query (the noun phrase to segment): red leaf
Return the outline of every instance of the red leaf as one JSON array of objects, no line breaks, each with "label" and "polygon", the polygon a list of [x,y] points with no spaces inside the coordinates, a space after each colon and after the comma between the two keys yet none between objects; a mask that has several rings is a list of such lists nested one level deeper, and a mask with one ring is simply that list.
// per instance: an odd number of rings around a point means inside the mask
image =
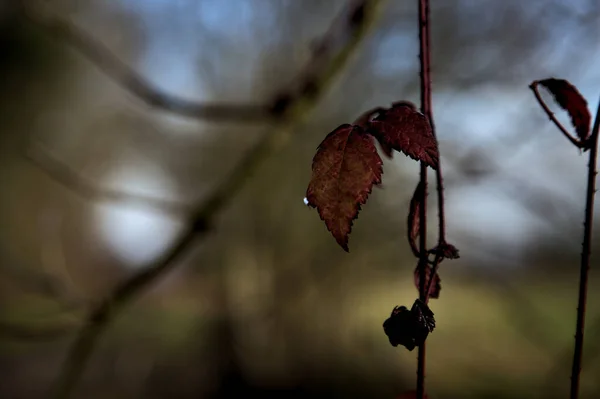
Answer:
[{"label": "red leaf", "polygon": [[419,182],[415,190],[410,203],[409,213],[407,222],[408,226],[408,236],[409,244],[414,255],[418,258],[420,257],[420,252],[416,244],[416,240],[420,233],[420,214],[422,205],[426,194],[425,185],[421,182]]},{"label": "red leaf", "polygon": [[[355,120],[354,124],[364,129],[368,129],[369,122],[376,116],[382,112],[386,111],[386,109],[381,107],[377,107],[364,113],[358,118]],[[374,140],[377,140],[383,153],[390,159],[394,158],[393,157],[393,151],[391,147],[377,137],[374,137]]]},{"label": "red leaf", "polygon": [[379,141],[380,147],[382,151],[389,159],[393,159],[393,149],[388,145],[385,142]]},{"label": "red leaf", "polygon": [[456,259],[460,258],[459,254],[459,250],[454,246],[445,242],[443,242],[434,248],[428,251],[431,254],[435,255],[439,255],[442,259],[446,258],[447,259]]},{"label": "red leaf", "polygon": [[382,162],[371,137],[361,127],[345,124],[340,126],[328,135],[319,146],[312,164],[312,177],[308,187],[306,197],[309,205],[317,208],[321,218],[340,246],[348,252],[348,237],[351,231],[353,220],[357,218],[361,205],[365,203],[372,189],[373,184],[381,184]]},{"label": "red leaf", "polygon": [[553,94],[554,98],[559,105],[568,112],[572,123],[576,130],[577,136],[582,140],[588,138],[590,132],[591,116],[587,106],[587,102],[584,98],[578,91],[575,86],[571,85],[567,80],[551,78],[539,81],[540,84],[544,86]]},{"label": "red leaf", "polygon": [[[429,298],[434,299],[438,299],[440,294],[441,288],[441,280],[437,272],[436,272],[434,276],[434,280],[429,293]],[[420,272],[418,264],[414,271],[414,282],[416,287],[419,292],[420,290]],[[426,278],[425,287],[428,286],[432,271],[432,269],[428,264],[426,271]]]},{"label": "red leaf", "polygon": [[405,102],[399,102],[394,104],[392,108],[381,112],[369,124],[371,133],[381,142],[395,150],[399,151],[416,160],[421,161],[436,170],[439,162],[439,155],[437,142],[433,134],[431,126],[428,120],[424,115],[417,111],[415,106],[411,103]]}]

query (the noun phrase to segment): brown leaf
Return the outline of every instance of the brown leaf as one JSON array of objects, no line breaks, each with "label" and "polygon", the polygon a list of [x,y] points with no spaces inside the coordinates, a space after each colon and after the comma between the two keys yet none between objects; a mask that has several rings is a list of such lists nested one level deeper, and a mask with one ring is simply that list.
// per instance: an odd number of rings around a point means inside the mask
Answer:
[{"label": "brown leaf", "polygon": [[[370,121],[375,117],[381,113],[386,111],[386,109],[381,107],[376,107],[364,113],[355,120],[354,124],[366,130],[368,129]],[[373,137],[379,144],[382,151],[389,159],[393,159],[393,149],[388,145],[384,142],[380,141],[378,137]]]},{"label": "brown leaf", "polygon": [[376,137],[374,136],[370,136],[373,137],[373,141],[378,143],[380,147],[381,151],[388,159],[393,159],[393,149],[390,147],[385,143],[381,141]]},{"label": "brown leaf", "polygon": [[421,182],[419,182],[413,194],[410,204],[409,213],[407,222],[408,228],[408,236],[409,244],[414,255],[418,258],[420,257],[420,252],[416,244],[416,240],[420,232],[420,214],[422,205],[426,194],[425,185]]},{"label": "brown leaf", "polygon": [[312,164],[312,177],[307,190],[306,197],[309,205],[317,208],[321,218],[340,246],[348,252],[348,237],[351,231],[353,220],[357,218],[361,205],[365,203],[372,189],[373,184],[381,184],[382,162],[371,137],[361,127],[345,124],[340,126],[328,135],[319,146]]},{"label": "brown leaf", "polygon": [[572,123],[576,130],[577,136],[582,140],[587,139],[590,132],[591,116],[587,106],[587,102],[583,96],[579,93],[576,87],[570,84],[567,80],[551,78],[539,81],[539,83],[545,87],[553,94],[554,98],[559,105],[568,112]]},{"label": "brown leaf", "polygon": [[437,142],[433,134],[431,126],[426,116],[416,110],[416,108],[412,103],[406,102],[397,102],[390,109],[380,112],[369,124],[369,131],[381,142],[397,151],[403,152],[408,156],[418,161],[421,161],[436,170],[439,162],[439,155]]},{"label": "brown leaf", "polygon": [[441,258],[452,259],[456,259],[460,258],[459,254],[459,250],[454,246],[445,242],[439,243],[439,245],[428,251],[431,254],[436,255],[440,254]]},{"label": "brown leaf", "polygon": [[395,306],[389,318],[384,321],[383,326],[384,331],[388,338],[391,345],[395,347],[401,345],[411,351],[417,346],[421,346],[425,341],[427,337],[435,328],[435,321],[434,314],[427,305],[419,299],[416,299],[410,311],[404,306]]},{"label": "brown leaf", "polygon": [[[440,294],[441,288],[441,279],[436,271],[434,276],[434,280],[429,293],[429,298],[434,299],[438,299]],[[420,272],[418,264],[414,271],[414,282],[416,287],[419,292],[420,290]],[[425,287],[427,287],[431,276],[432,270],[431,266],[427,265]]]},{"label": "brown leaf", "polygon": [[379,144],[382,151],[389,159],[393,159],[393,149],[388,145],[384,142],[381,142],[380,140]]}]

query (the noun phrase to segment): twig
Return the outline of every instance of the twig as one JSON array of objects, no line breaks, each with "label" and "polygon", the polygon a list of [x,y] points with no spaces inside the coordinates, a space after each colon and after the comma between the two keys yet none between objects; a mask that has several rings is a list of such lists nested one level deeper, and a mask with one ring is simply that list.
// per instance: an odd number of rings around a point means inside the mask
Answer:
[{"label": "twig", "polygon": [[343,27],[348,33],[348,40],[343,48],[332,58],[331,62],[319,75],[312,78],[312,90],[297,98],[288,106],[283,119],[248,152],[226,180],[200,205],[176,244],[158,259],[116,287],[111,294],[89,313],[87,320],[70,349],[55,386],[53,398],[65,398],[69,397],[83,371],[98,338],[123,307],[145,288],[176,266],[176,262],[190,247],[194,240],[206,234],[209,226],[214,218],[240,190],[268,156],[283,145],[291,136],[291,129],[314,108],[319,97],[329,86],[344,66],[367,33],[383,1],[379,0],[364,0],[352,4],[350,18],[346,19]]},{"label": "twig", "polygon": [[[429,118],[431,124],[431,89],[430,66],[429,27],[429,0],[418,0],[418,7],[420,55],[420,78],[421,100],[421,112]],[[426,224],[427,210],[427,168],[426,164],[422,162],[420,166],[420,183],[424,188],[423,201],[420,210],[420,241],[419,245],[420,249],[419,272],[419,292],[420,300],[426,303],[429,289],[426,292],[427,268],[429,267],[428,260],[428,253],[426,241],[427,222]],[[417,380],[416,399],[423,399],[425,390],[426,345],[424,341],[418,348]],[[429,279],[433,281],[433,274],[431,274]]]},{"label": "twig", "polygon": [[567,139],[574,145],[579,148],[584,148],[585,144],[574,138],[568,131],[556,118],[554,114],[548,107],[542,99],[538,89],[539,81],[535,81],[530,84],[530,88],[533,92],[538,102],[546,113],[551,121],[554,123]]},{"label": "twig", "polygon": [[579,394],[579,384],[583,352],[585,317],[587,293],[588,277],[590,265],[592,232],[593,228],[593,214],[596,176],[597,174],[596,168],[598,148],[598,139],[600,127],[600,100],[598,105],[591,137],[591,149],[589,157],[585,216],[584,225],[584,235],[582,247],[580,274],[577,315],[575,339],[575,346],[573,360],[571,379],[570,398],[577,399]]},{"label": "twig", "polygon": [[24,157],[40,170],[52,179],[64,187],[85,198],[94,201],[109,201],[135,205],[136,206],[146,207],[156,211],[174,216],[182,217],[186,217],[192,212],[191,207],[187,207],[182,204],[178,204],[173,202],[156,198],[96,187],[67,165],[51,154],[49,150],[36,143],[31,143],[25,151]]}]

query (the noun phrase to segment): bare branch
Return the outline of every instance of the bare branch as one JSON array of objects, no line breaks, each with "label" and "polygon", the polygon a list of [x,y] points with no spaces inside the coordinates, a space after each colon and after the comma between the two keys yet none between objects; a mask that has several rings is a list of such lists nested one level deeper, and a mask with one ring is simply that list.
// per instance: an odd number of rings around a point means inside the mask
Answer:
[{"label": "bare branch", "polygon": [[[249,179],[269,156],[284,145],[291,137],[293,128],[303,120],[316,105],[320,97],[347,63],[368,32],[383,1],[379,0],[354,1],[347,10],[349,17],[340,22],[340,29],[346,33],[346,39],[341,48],[335,52],[327,66],[319,69],[319,74],[311,74],[300,87],[310,87],[310,90],[301,90],[299,96],[292,95],[286,106],[282,107],[282,118],[244,157],[234,169],[231,175],[199,206],[178,240],[166,253],[119,285],[89,313],[75,341],[70,349],[56,384],[54,394],[54,398],[68,398],[80,377],[99,337],[117,315],[120,310],[152,283],[177,265],[176,261],[189,249],[196,239],[206,234],[213,219],[241,189]],[[329,51],[335,51],[329,45],[329,31],[321,43]]]},{"label": "bare branch", "polygon": [[533,81],[529,86],[533,92],[538,102],[546,113],[551,121],[554,123],[567,139],[574,145],[579,148],[584,148],[585,144],[581,142],[573,137],[568,131],[556,118],[554,114],[548,107],[543,100],[538,90],[539,81]]},{"label": "bare branch", "polygon": [[52,179],[64,187],[87,199],[94,201],[104,201],[124,203],[147,208],[160,212],[179,217],[189,216],[192,210],[191,207],[165,200],[151,197],[96,187],[81,176],[67,165],[52,155],[49,150],[43,148],[41,144],[36,143],[30,145],[25,154],[25,158]]}]

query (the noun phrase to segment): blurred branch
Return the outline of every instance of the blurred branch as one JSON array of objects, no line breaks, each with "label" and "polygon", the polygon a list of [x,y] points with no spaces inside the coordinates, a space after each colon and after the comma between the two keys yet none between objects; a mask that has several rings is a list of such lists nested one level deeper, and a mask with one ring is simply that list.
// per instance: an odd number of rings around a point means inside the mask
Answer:
[{"label": "blurred branch", "polygon": [[24,156],[49,177],[57,183],[83,197],[93,201],[111,201],[134,205],[143,207],[147,207],[160,212],[179,217],[188,216],[191,211],[190,207],[170,201],[152,197],[96,187],[85,179],[77,172],[54,156],[39,143],[31,143],[26,151]]},{"label": "blurred branch", "polygon": [[43,12],[35,7],[30,0],[22,0],[20,4],[22,10],[27,19],[56,38],[68,44],[95,65],[108,76],[125,89],[129,91],[151,107],[162,109],[186,117],[216,121],[260,122],[269,119],[271,115],[269,106],[254,105],[206,104],[188,100],[162,92],[113,54],[111,50],[84,30],[64,18],[53,15],[48,12]]},{"label": "blurred branch", "polygon": [[25,341],[38,341],[51,340],[65,336],[68,333],[74,331],[75,325],[41,326],[26,326],[8,322],[6,321],[0,321],[0,338]]},{"label": "blurred branch", "polygon": [[85,302],[80,298],[71,294],[69,289],[65,285],[61,279],[54,275],[40,270],[30,270],[29,268],[21,266],[17,268],[3,265],[0,272],[8,278],[12,280],[16,280],[21,288],[30,289],[39,294],[49,297],[59,305],[61,312],[70,312],[80,309],[85,306]]},{"label": "blurred branch", "polygon": [[[278,92],[267,105],[259,106],[208,105],[191,102],[161,93],[115,56],[108,48],[75,25],[64,19],[36,11],[29,1],[23,0],[20,4],[27,18],[36,25],[69,44],[96,65],[115,81],[150,105],[182,115],[195,118],[216,121],[234,121],[246,122],[262,120],[280,122],[287,118],[292,104],[308,99],[314,99],[319,93],[318,82],[319,76],[327,75],[327,69],[333,61],[334,50],[343,46],[348,38],[348,32],[360,24],[368,1],[357,1],[350,15],[338,15],[323,37],[314,44],[312,57],[292,84],[287,88]],[[69,166],[55,157],[38,143],[26,150],[25,158],[29,160],[49,177],[68,189],[92,201],[107,201],[127,203],[148,208],[166,214],[181,217],[188,217],[192,211],[191,207],[171,201],[96,187]]]},{"label": "blurred branch", "polygon": [[[244,186],[249,179],[270,155],[285,144],[291,138],[293,128],[303,120],[311,110],[315,108],[320,97],[342,70],[369,30],[383,1],[379,0],[353,1],[345,11],[347,16],[337,22],[346,39],[341,47],[336,50],[329,45],[332,30],[326,33],[319,48],[326,49],[331,56],[328,64],[319,69],[319,74],[309,68],[310,73],[303,76],[305,80],[300,86],[299,95],[280,96],[278,109],[282,109],[282,117],[238,163],[229,177],[203,202],[199,206],[176,243],[159,258],[119,285],[87,315],[86,320],[69,351],[59,376],[53,393],[55,398],[68,398],[81,375],[99,337],[116,316],[118,312],[148,286],[177,265],[176,261],[190,248],[197,238],[206,235],[213,219]],[[327,54],[319,54],[314,57],[322,57]]]}]

